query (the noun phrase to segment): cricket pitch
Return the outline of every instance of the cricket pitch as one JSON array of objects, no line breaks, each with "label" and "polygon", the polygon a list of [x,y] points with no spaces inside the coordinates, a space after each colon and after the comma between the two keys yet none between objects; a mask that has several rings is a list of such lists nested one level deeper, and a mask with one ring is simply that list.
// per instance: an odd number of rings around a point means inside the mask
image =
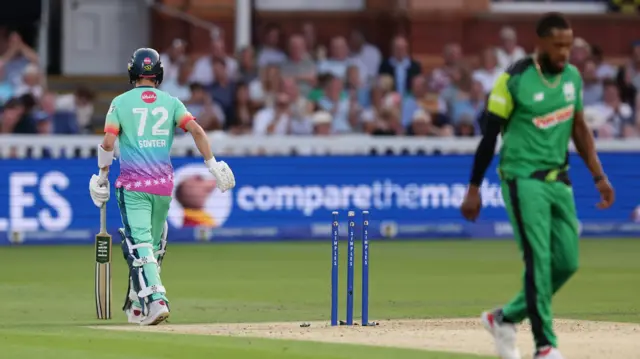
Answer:
[{"label": "cricket pitch", "polygon": [[[95,326],[91,328],[111,330],[146,331],[168,333],[244,337],[252,337],[381,346],[486,355],[495,355],[493,343],[489,335],[483,328],[478,318],[458,319],[398,320],[381,321],[377,327],[348,326],[332,327],[326,322],[311,322],[309,327],[301,327],[301,322],[269,323],[199,324],[179,325],[167,324],[153,327],[125,326]],[[554,322],[554,327],[558,335],[560,348],[565,356],[569,358],[591,359],[602,358],[631,359],[640,359],[640,325],[634,324],[559,319]],[[520,325],[518,336],[519,347],[525,358],[532,358],[533,342],[528,325]]]}]

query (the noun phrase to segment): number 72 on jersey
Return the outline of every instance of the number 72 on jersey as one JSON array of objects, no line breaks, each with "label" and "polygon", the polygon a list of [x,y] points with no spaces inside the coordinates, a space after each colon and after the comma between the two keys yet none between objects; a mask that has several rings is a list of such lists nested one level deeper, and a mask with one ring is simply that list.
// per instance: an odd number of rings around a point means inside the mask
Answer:
[{"label": "number 72 on jersey", "polygon": [[[138,144],[140,148],[157,147],[166,147],[167,145],[165,139],[158,139],[150,138],[148,137],[169,136],[170,130],[166,128],[162,128],[169,118],[169,113],[165,107],[156,107],[152,109],[146,108],[132,108],[133,114],[137,116],[138,120],[138,127],[137,136],[139,137]],[[146,127],[148,120],[152,121],[151,133],[149,134]]]}]

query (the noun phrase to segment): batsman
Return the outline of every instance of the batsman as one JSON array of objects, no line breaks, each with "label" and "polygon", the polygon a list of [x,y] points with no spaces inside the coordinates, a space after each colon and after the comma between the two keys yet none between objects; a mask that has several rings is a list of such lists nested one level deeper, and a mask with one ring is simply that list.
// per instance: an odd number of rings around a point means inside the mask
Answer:
[{"label": "batsman", "polygon": [[168,318],[170,312],[166,289],[160,278],[160,265],[166,250],[167,220],[174,185],[173,172],[170,155],[175,129],[179,128],[191,134],[199,151],[205,159],[204,163],[216,179],[218,189],[224,192],[235,187],[235,177],[227,164],[214,158],[206,133],[181,101],[158,89],[163,79],[163,67],[157,50],[142,47],[134,52],[128,64],[129,79],[134,88],[120,95],[113,100],[106,116],[104,141],[98,147],[98,159],[99,175],[93,175],[90,181],[90,194],[95,205],[101,207],[110,198],[110,187],[108,179],[109,169],[113,162],[115,140],[119,139],[120,159],[120,174],[115,183],[117,201],[123,224],[121,229],[123,254],[129,266],[129,288],[123,309],[130,323],[145,325],[156,325]]},{"label": "batsman", "polygon": [[469,187],[461,208],[462,216],[474,222],[482,208],[479,187],[494,155],[498,135],[503,135],[498,169],[504,201],[524,263],[523,289],[501,308],[483,313],[481,319],[485,327],[493,336],[497,352],[502,359],[520,359],[521,355],[516,345],[516,325],[528,318],[530,322],[535,344],[535,359],[562,359],[552,324],[552,297],[578,269],[579,243],[579,227],[571,182],[568,173],[568,148],[570,139],[593,176],[593,182],[602,197],[597,207],[602,209],[609,208],[614,201],[614,191],[604,172],[595,149],[593,137],[584,119],[582,95],[583,85],[580,73],[575,67],[567,63],[573,41],[573,32],[568,22],[561,14],[552,13],[542,16],[537,25],[537,52],[532,56],[518,61],[499,77],[489,97],[483,120],[484,132],[476,152]]}]

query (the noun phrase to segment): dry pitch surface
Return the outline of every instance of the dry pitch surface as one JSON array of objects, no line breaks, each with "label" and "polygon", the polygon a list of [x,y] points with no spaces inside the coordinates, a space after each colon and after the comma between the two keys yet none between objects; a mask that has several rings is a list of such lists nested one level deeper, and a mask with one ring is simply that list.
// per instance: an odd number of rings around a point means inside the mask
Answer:
[{"label": "dry pitch surface", "polygon": [[[344,326],[332,327],[325,322],[311,322],[309,327],[301,327],[301,323],[250,323],[173,325],[169,324],[152,327],[126,326],[101,326],[92,328],[115,330],[147,331],[180,334],[190,334],[281,339],[396,347],[486,355],[494,355],[493,344],[488,333],[484,330],[478,318],[463,319],[399,320],[381,321],[377,327]],[[559,338],[559,345],[564,355],[569,358],[592,359],[610,358],[614,359],[640,359],[640,325],[634,324],[569,320],[556,320],[554,325]],[[519,327],[519,346],[525,358],[531,358],[533,345],[528,324]]]}]

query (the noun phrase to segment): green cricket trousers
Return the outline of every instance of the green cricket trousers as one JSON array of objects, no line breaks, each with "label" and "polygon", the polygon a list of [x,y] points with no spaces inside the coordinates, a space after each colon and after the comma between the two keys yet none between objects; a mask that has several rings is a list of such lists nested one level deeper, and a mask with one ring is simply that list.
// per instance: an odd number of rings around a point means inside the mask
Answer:
[{"label": "green cricket trousers", "polygon": [[166,291],[161,281],[157,254],[161,247],[162,232],[166,222],[171,201],[171,196],[162,196],[142,192],[128,191],[122,188],[117,188],[117,200],[124,227],[125,238],[123,238],[122,247],[124,257],[129,265],[130,285],[134,290],[133,294],[129,293],[133,306],[144,309],[147,304],[153,301],[163,299],[168,303],[166,296]]},{"label": "green cricket trousers", "polygon": [[579,228],[572,189],[565,171],[564,176],[550,180],[531,178],[520,178],[503,180],[501,186],[503,196],[516,241],[523,256],[525,266],[524,270],[523,289],[507,304],[502,308],[505,322],[521,323],[525,318],[529,318],[536,348],[547,346],[557,346],[557,339],[552,326],[553,315],[551,305],[552,297],[577,270],[579,253]]}]

